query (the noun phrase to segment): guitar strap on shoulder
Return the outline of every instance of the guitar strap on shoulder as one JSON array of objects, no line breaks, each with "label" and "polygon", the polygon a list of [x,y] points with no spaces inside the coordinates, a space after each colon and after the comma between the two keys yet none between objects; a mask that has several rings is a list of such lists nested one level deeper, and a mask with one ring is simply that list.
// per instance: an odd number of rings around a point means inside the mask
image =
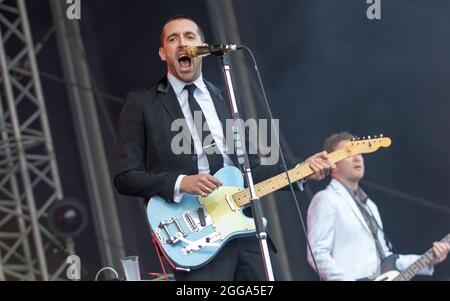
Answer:
[{"label": "guitar strap on shoulder", "polygon": [[[374,221],[375,221],[378,228],[382,232],[388,248],[391,253],[394,253],[393,249],[393,245],[391,240],[389,238],[384,231],[384,230],[379,224],[375,218],[374,217]],[[374,216],[373,212],[371,211],[370,207],[366,206],[365,209],[367,209],[372,216]],[[365,197],[367,198],[367,194]],[[362,189],[361,190],[362,192]],[[364,193],[365,195],[365,192]]]},{"label": "guitar strap on shoulder", "polygon": [[359,209],[374,239],[376,246],[377,254],[381,264],[386,257],[383,248],[380,241],[378,237],[378,230],[379,226],[374,216],[366,209],[367,205],[364,205],[363,201],[367,201],[368,198],[364,191],[359,187],[356,191],[353,190],[344,185],[352,197]]},{"label": "guitar strap on shoulder", "polygon": [[375,223],[376,223],[375,219],[367,210],[364,205],[363,205],[357,201],[358,205],[359,208],[367,224],[374,239],[376,245],[377,251],[380,261],[381,262],[385,259],[385,255],[380,241],[378,237],[378,228]]}]

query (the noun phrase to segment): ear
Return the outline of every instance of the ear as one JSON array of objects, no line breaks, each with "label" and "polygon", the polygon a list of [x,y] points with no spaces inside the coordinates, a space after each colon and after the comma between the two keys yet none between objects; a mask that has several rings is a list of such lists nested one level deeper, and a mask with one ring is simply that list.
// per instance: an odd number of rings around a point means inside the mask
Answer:
[{"label": "ear", "polygon": [[166,61],[166,56],[165,51],[163,47],[160,47],[159,50],[159,54],[160,58],[162,61]]},{"label": "ear", "polygon": [[337,168],[333,169],[335,170],[331,170],[329,176],[333,178],[336,176],[337,172]]}]

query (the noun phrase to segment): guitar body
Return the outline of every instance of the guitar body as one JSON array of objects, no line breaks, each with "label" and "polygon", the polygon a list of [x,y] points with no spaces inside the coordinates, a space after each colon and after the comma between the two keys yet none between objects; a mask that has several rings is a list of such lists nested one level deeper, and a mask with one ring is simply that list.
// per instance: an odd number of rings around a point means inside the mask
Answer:
[{"label": "guitar body", "polygon": [[368,278],[356,279],[359,281],[391,281],[397,276],[400,274],[397,269],[396,266],[396,262],[399,257],[400,256],[396,254],[392,254],[384,259],[380,266],[378,270],[379,276],[374,279],[372,278]]},{"label": "guitar body", "polygon": [[399,271],[394,270],[385,273],[377,277],[374,281],[391,281],[395,279],[400,273]]},{"label": "guitar body", "polygon": [[185,193],[180,203],[170,203],[158,196],[150,198],[147,208],[147,215],[152,233],[156,236],[161,249],[176,267],[187,269],[199,268],[211,261],[214,257],[229,240],[244,236],[250,236],[256,233],[253,219],[245,216],[243,211],[245,207],[239,208],[231,198],[232,194],[243,189],[243,177],[240,170],[231,166],[226,166],[219,170],[214,176],[224,184],[205,198]]},{"label": "guitar body", "polygon": [[397,270],[396,263],[397,259],[399,258],[399,254],[392,254],[384,259],[381,265],[380,270],[381,275],[377,277],[374,281],[391,281],[399,275],[401,273]]}]

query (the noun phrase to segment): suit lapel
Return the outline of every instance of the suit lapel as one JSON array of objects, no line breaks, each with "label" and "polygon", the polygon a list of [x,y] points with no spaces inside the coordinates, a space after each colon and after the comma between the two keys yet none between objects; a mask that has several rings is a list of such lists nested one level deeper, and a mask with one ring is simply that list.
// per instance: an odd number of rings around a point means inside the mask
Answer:
[{"label": "suit lapel", "polygon": [[360,210],[355,203],[355,201],[349,193],[342,184],[338,181],[334,179],[333,179],[331,183],[332,188],[343,198],[346,204],[346,205],[350,207],[352,212],[360,222],[370,235],[372,235],[370,230]]},{"label": "suit lapel", "polygon": [[226,123],[226,119],[230,119],[231,118],[231,114],[229,112],[224,99],[222,95],[222,91],[208,81],[204,80],[206,86],[210,94],[214,104],[218,117],[222,123],[224,131],[225,129]]},{"label": "suit lapel", "polygon": [[[181,119],[185,121],[185,117],[182,111],[179,103],[174,91],[172,87],[169,83],[166,76],[159,82],[157,89],[158,93],[158,98],[167,112],[173,122],[178,119]],[[195,149],[193,140],[192,135],[189,130],[187,123],[185,125],[189,132],[189,136],[185,135],[183,136],[187,139],[191,141],[191,150],[193,154]]]},{"label": "suit lapel", "polygon": [[174,91],[170,84],[169,84],[166,76],[159,83],[157,89],[159,93],[158,97],[161,102],[165,108],[170,117],[174,120],[184,118],[184,115],[182,111]]},{"label": "suit lapel", "polygon": [[[221,121],[225,139],[230,152],[233,152],[228,154],[229,158],[233,161],[236,167],[238,167],[241,165],[238,162],[237,156],[235,154],[234,145],[234,141],[227,141],[227,132],[226,125],[226,120],[232,118],[230,111],[220,89],[209,82],[204,80],[206,86],[210,94],[214,104],[218,117]],[[228,139],[232,139],[232,132],[230,132],[230,136]]]}]

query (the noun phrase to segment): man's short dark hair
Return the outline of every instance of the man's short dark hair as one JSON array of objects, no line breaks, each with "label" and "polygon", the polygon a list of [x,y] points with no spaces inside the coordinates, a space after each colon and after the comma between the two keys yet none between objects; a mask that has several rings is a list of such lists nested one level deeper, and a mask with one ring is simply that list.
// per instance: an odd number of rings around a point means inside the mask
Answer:
[{"label": "man's short dark hair", "polygon": [[177,15],[169,18],[164,24],[161,30],[160,37],[160,46],[163,47],[164,41],[164,29],[167,24],[173,21],[178,20],[189,20],[196,24],[198,29],[198,33],[200,37],[202,42],[206,41],[205,40],[204,32],[197,22],[191,17],[183,15]]},{"label": "man's short dark hair", "polygon": [[337,146],[341,141],[346,140],[350,140],[355,138],[357,137],[347,131],[343,131],[343,132],[336,133],[332,135],[325,139],[324,144],[324,150],[328,152],[329,153],[335,151]]}]

